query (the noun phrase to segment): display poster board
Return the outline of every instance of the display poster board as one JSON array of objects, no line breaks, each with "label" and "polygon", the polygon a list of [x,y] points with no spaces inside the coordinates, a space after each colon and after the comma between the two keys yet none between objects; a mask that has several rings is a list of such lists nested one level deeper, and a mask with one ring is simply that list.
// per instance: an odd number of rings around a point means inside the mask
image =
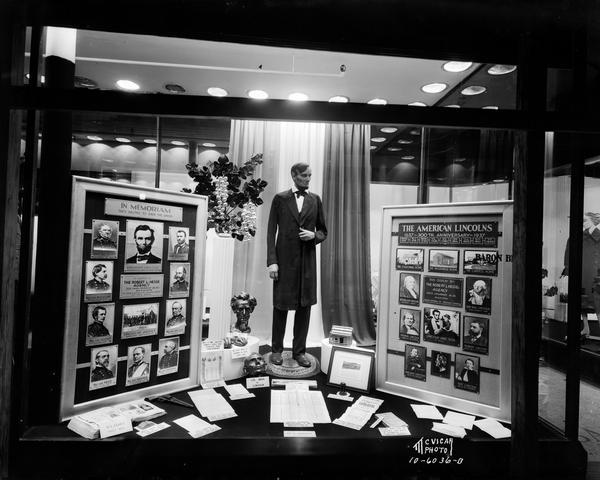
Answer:
[{"label": "display poster board", "polygon": [[512,202],[484,202],[475,204],[418,205],[383,208],[380,300],[377,339],[377,389],[477,415],[510,421],[510,374],[512,294],[511,290],[512,234]]},{"label": "display poster board", "polygon": [[206,237],[207,197],[73,176],[73,185],[64,343],[61,390],[61,420],[99,407],[197,386],[198,375]]}]

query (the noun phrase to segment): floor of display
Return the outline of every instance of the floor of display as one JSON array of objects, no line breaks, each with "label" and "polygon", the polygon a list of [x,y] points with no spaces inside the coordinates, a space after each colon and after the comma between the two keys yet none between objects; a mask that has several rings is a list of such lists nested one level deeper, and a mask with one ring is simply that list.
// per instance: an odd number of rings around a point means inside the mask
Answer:
[{"label": "floor of display", "polygon": [[[170,427],[144,439],[139,438],[133,432],[103,440],[88,440],[78,436],[66,428],[66,424],[37,426],[29,429],[18,444],[16,465],[23,476],[58,471],[64,479],[85,472],[87,476],[139,476],[144,474],[188,476],[199,472],[226,473],[243,465],[244,478],[260,477],[267,463],[273,476],[291,478],[298,473],[320,472],[323,466],[334,466],[343,478],[350,478],[393,474],[398,476],[421,472],[465,476],[505,476],[508,472],[511,439],[496,440],[475,427],[462,440],[431,432],[432,420],[417,419],[410,406],[412,400],[375,391],[367,395],[385,400],[377,413],[392,412],[408,423],[411,437],[382,437],[377,428],[369,428],[371,421],[359,431],[332,424],[316,424],[313,429],[317,438],[284,438],[284,425],[270,423],[270,387],[251,390],[257,397],[229,402],[237,413],[237,417],[219,421],[220,430],[202,438],[193,439],[172,420],[191,414],[199,415],[198,410],[170,404],[159,403],[168,413],[155,421],[170,423]],[[544,458],[543,467],[553,473],[582,473],[585,463],[585,454],[580,446],[565,442],[542,426],[540,447]],[[314,377],[325,399],[331,420],[338,419],[351,403],[326,398],[329,393],[335,393],[338,389],[326,385],[326,375],[320,373]],[[451,446],[450,462],[437,464],[442,456],[436,453],[419,453],[418,441],[428,437],[440,442],[439,446]],[[190,402],[188,393],[180,392],[175,397]],[[224,388],[216,388],[217,392],[227,397]],[[243,379],[229,383],[246,383]],[[355,399],[362,393],[352,392]],[[69,452],[70,461],[65,458],[65,452]],[[438,408],[443,415],[448,409]],[[317,348],[312,354],[318,356]]]}]

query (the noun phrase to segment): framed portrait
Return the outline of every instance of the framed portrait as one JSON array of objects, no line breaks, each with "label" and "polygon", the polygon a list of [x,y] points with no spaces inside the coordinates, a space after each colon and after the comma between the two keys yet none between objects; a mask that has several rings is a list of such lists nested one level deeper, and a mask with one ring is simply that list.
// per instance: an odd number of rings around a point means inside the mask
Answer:
[{"label": "framed portrait", "polygon": [[479,357],[457,353],[455,355],[455,373],[454,384],[455,388],[475,393],[479,393],[480,387],[480,361]]},{"label": "framed portrait", "polygon": [[175,373],[178,371],[179,363],[179,351],[180,341],[179,337],[172,337],[168,338],[159,339],[159,348],[158,357],[159,355],[157,374],[159,376]]},{"label": "framed portrait", "polygon": [[162,272],[163,247],[163,223],[143,220],[136,220],[126,219],[125,263],[124,272]]},{"label": "framed portrait", "polygon": [[187,323],[187,304],[186,299],[173,299],[166,301],[165,322],[164,336],[177,335],[184,334]]},{"label": "framed portrait", "polygon": [[104,346],[91,349],[89,390],[96,390],[109,387],[116,385],[117,381],[118,345],[111,345],[109,346]]},{"label": "framed portrait", "polygon": [[437,273],[451,273],[455,274],[459,273],[459,251],[451,249],[432,249],[429,250],[428,272]]},{"label": "framed portrait", "polygon": [[498,251],[476,250],[464,250],[463,274],[497,276],[498,272],[498,264],[499,256]]},{"label": "framed portrait", "polygon": [[443,378],[450,379],[452,359],[450,353],[433,350],[431,352],[430,373],[431,375]]},{"label": "framed portrait", "polygon": [[98,260],[96,261],[85,261],[84,302],[110,302],[112,299],[113,283],[114,261],[107,261]]},{"label": "framed portrait", "polygon": [[486,355],[489,353],[489,319],[482,317],[474,317],[465,315],[463,323],[463,351],[476,353]]},{"label": "framed portrait", "polygon": [[92,237],[90,258],[95,259],[116,259],[118,254],[119,222],[110,220],[92,219]]},{"label": "framed portrait", "polygon": [[169,286],[169,297],[174,298],[189,297],[190,287],[191,268],[190,263],[181,263],[174,262],[170,263]]},{"label": "framed portrait", "polygon": [[398,338],[402,340],[420,343],[421,319],[421,314],[420,310],[405,308],[400,308],[400,320]]},{"label": "framed portrait", "polygon": [[424,267],[424,250],[422,249],[399,248],[396,249],[396,270],[415,271],[422,272]]},{"label": "framed portrait", "polygon": [[421,275],[414,273],[400,273],[399,303],[407,305],[419,306],[420,302],[420,285]]},{"label": "framed portrait", "polygon": [[86,346],[92,346],[113,343],[115,303],[101,303],[99,304],[88,304],[87,309]]},{"label": "framed portrait", "polygon": [[149,342],[148,344],[137,345],[128,347],[126,372],[126,386],[137,385],[137,384],[149,382],[150,377],[152,346]]},{"label": "framed portrait", "polygon": [[486,314],[491,314],[492,302],[492,278],[470,277],[466,277],[465,300],[465,310],[468,312]]},{"label": "framed portrait", "polygon": [[157,301],[157,303],[148,303],[128,305],[123,305],[121,337],[124,339],[156,335],[158,332],[158,321],[160,305]]},{"label": "framed portrait", "polygon": [[447,345],[460,346],[460,325],[461,313],[458,311],[432,307],[424,308],[423,333],[423,340],[429,342]]},{"label": "framed portrait", "polygon": [[375,355],[373,351],[367,350],[362,350],[334,346],[330,356],[327,378],[327,384],[333,386],[341,387],[342,383],[345,384],[345,388],[365,393],[368,393],[371,389],[374,371]]},{"label": "framed portrait", "polygon": [[169,227],[169,231],[168,236],[169,236],[168,249],[168,260],[172,260],[187,261],[190,247],[189,244],[189,228],[176,226],[178,227]]},{"label": "framed portrait", "polygon": [[405,346],[404,373],[405,377],[419,380],[426,381],[427,349],[424,347],[407,343]]}]

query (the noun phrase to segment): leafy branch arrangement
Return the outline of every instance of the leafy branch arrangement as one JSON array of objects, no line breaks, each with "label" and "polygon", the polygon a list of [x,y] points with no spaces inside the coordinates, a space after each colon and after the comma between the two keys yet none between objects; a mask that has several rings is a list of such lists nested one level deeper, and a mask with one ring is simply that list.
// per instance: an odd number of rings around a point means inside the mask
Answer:
[{"label": "leafy branch arrangement", "polygon": [[[194,193],[208,196],[208,228],[215,228],[216,232],[228,234],[241,241],[250,239],[256,232],[256,208],[264,203],[260,196],[268,183],[260,178],[253,179],[256,167],[263,163],[263,153],[256,153],[240,167],[233,164],[226,155],[221,155],[218,160],[205,166],[191,165],[186,165],[190,177],[197,183]],[[184,191],[191,192],[190,188]]]}]

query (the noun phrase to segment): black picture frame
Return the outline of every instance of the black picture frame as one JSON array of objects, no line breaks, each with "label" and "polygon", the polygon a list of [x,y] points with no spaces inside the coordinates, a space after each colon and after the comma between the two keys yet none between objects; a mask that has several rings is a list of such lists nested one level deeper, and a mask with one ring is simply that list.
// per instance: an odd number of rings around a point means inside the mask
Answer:
[{"label": "black picture frame", "polygon": [[[341,387],[344,382],[346,389],[365,393],[370,393],[374,381],[375,351],[335,346],[332,350],[329,361],[327,373],[327,386]],[[353,381],[352,377],[344,374],[343,370],[360,370],[364,368],[367,370],[366,381],[364,374],[360,382]]]}]

